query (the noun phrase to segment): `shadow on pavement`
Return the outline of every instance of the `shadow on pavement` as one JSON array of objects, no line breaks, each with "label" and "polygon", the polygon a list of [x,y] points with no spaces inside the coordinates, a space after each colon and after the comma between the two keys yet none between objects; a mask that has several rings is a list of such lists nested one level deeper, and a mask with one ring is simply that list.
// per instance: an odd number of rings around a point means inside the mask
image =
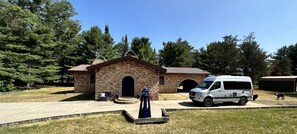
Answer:
[{"label": "shadow on pavement", "polygon": [[76,96],[74,96],[60,101],[75,101],[90,100],[95,100],[94,96],[95,98],[95,95],[93,94],[80,94]]},{"label": "shadow on pavement", "polygon": [[[190,107],[195,107],[199,106],[199,105],[192,102],[181,102],[178,104],[183,106]],[[202,106],[202,105],[201,104],[201,106]]]},{"label": "shadow on pavement", "polygon": [[[202,103],[200,103],[186,102],[185,101],[183,102],[178,103],[179,105],[187,107],[204,107]],[[213,107],[226,106],[241,106],[237,103],[231,102],[225,102],[223,103],[217,103],[213,104],[212,108]]]}]

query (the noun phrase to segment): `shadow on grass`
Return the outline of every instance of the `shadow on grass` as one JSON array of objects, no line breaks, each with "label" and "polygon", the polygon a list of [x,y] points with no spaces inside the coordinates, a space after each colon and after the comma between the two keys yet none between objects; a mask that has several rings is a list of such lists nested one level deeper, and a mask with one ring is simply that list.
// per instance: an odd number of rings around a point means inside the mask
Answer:
[{"label": "shadow on grass", "polygon": [[285,94],[285,96],[287,96],[297,98],[297,94],[295,93],[293,94]]},{"label": "shadow on grass", "polygon": [[74,93],[74,90],[68,90],[66,91],[62,91],[51,93],[52,94],[63,94]]},{"label": "shadow on grass", "polygon": [[93,94],[80,94],[76,96],[74,96],[60,101],[77,101],[90,100],[94,100],[95,99],[95,95]]},{"label": "shadow on grass", "polygon": [[[204,103],[200,103],[186,102],[181,102],[178,104],[186,107],[204,107],[203,104]],[[211,106],[213,107],[226,106],[242,106],[237,103],[233,102],[225,102],[223,103],[215,103]]]}]

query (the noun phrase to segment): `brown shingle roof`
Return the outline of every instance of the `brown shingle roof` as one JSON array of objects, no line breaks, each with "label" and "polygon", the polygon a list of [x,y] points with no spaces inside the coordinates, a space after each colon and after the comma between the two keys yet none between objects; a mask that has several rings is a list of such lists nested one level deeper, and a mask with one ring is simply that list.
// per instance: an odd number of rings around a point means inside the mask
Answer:
[{"label": "brown shingle roof", "polygon": [[88,67],[92,65],[83,64],[72,68],[67,71],[72,72],[87,72],[88,71],[87,68]]},{"label": "brown shingle roof", "polygon": [[198,68],[194,68],[178,67],[162,67],[164,68],[168,71],[165,73],[172,74],[210,74],[209,72],[202,70]]},{"label": "brown shingle roof", "polygon": [[135,58],[131,56],[128,55],[126,56],[119,58],[108,61],[101,63],[97,64],[87,67],[88,71],[89,70],[105,66],[118,62],[126,60],[130,60],[144,65],[160,71],[162,72],[166,72],[166,69],[163,68],[150,63],[145,61],[143,61],[137,58]]},{"label": "brown shingle roof", "polygon": [[158,70],[162,72],[165,72],[169,74],[210,74],[209,72],[202,70],[198,68],[194,68],[178,67],[160,67],[152,64],[148,62],[143,61],[133,57],[129,56],[125,56],[125,57],[120,58],[104,62],[98,64],[92,65],[83,64],[72,68],[67,71],[72,72],[87,72],[93,69],[105,66],[118,62],[125,60],[131,60],[147,66]]}]

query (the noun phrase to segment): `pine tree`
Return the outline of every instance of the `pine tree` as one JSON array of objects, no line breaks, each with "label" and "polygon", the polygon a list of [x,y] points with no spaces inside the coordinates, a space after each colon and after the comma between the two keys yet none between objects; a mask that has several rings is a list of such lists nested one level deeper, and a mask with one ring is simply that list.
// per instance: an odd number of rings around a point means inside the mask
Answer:
[{"label": "pine tree", "polygon": [[131,50],[135,52],[139,59],[149,62],[153,64],[157,64],[157,57],[156,53],[154,53],[153,49],[151,47],[151,41],[150,43],[149,38],[143,37],[140,38],[136,37],[132,39],[131,46]]},{"label": "pine tree", "polygon": [[287,46],[285,46],[281,48],[277,50],[277,51],[272,58],[275,59],[272,62],[272,66],[271,75],[279,76],[283,76],[292,75],[292,69],[291,71],[292,64],[291,64],[292,62],[288,56],[290,52]]},{"label": "pine tree", "polygon": [[0,62],[1,60],[0,69],[0,77],[5,78],[17,80],[17,82],[26,83],[28,87],[35,82],[42,83],[46,78],[42,75],[49,71],[50,66],[46,63],[51,60],[49,55],[51,55],[53,51],[54,44],[52,43],[53,37],[53,31],[45,25],[41,24],[37,15],[32,14],[29,10],[23,9],[16,5],[5,2],[1,2],[0,13],[0,45]]},{"label": "pine tree", "polygon": [[293,75],[297,75],[297,43],[294,45],[292,45],[288,46],[289,53],[288,54],[288,58],[292,61],[291,64],[292,64],[291,69]]},{"label": "pine tree", "polygon": [[240,54],[240,59],[239,64],[240,62],[240,67],[242,70],[245,76],[249,76],[254,80],[258,80],[259,77],[267,74],[267,64],[266,59],[267,61],[268,56],[265,51],[263,51],[255,40],[255,37],[253,33],[252,33],[245,37],[243,41],[239,46]]},{"label": "pine tree", "polygon": [[122,37],[121,42],[117,43],[118,44],[114,45],[114,49],[116,50],[117,54],[116,53],[117,56],[115,57],[119,57],[124,56],[129,49],[129,44],[127,35],[126,35]]},{"label": "pine tree", "polygon": [[83,31],[81,35],[80,36],[82,37],[82,41],[79,46],[77,50],[80,59],[78,63],[81,64],[88,64],[92,63],[95,58],[95,53],[99,53],[99,54],[107,59],[107,60],[112,59],[116,57],[116,48],[115,50],[113,46],[114,42],[113,39],[109,33],[109,29],[107,25],[105,28],[104,34],[98,26],[94,26],[90,28],[90,30]]},{"label": "pine tree", "polygon": [[75,65],[77,58],[74,54],[74,53],[77,48],[79,43],[77,37],[78,39],[78,33],[80,30],[80,26],[78,22],[79,21],[73,20],[70,18],[77,14],[76,13],[73,7],[70,2],[62,0],[63,1],[53,2],[47,2],[45,6],[44,5],[45,10],[45,14],[43,14],[43,18],[41,20],[51,28],[54,30],[54,40],[53,40],[56,45],[53,57],[57,58],[57,63],[59,67],[60,82],[63,83],[66,79],[68,83],[69,81],[72,77],[72,76],[67,73],[67,70]]},{"label": "pine tree", "polygon": [[102,54],[107,60],[116,58],[116,49],[114,47],[114,43],[113,39],[110,34],[109,32],[109,28],[108,25],[105,25],[105,29],[102,39],[103,37],[103,43],[101,47],[102,53]]},{"label": "pine tree", "polygon": [[175,42],[169,42],[163,43],[163,47],[160,51],[159,49],[159,64],[163,66],[174,67],[192,67],[193,63],[194,63],[193,52],[193,48],[185,39],[184,41],[180,38]]}]

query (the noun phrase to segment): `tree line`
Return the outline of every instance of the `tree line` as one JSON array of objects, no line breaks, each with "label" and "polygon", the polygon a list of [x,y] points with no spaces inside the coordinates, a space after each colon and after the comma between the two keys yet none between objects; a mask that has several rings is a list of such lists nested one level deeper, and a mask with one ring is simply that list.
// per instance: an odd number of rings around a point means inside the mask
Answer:
[{"label": "tree line", "polygon": [[93,26],[88,30],[81,31],[81,26],[78,20],[72,18],[77,14],[70,2],[63,0],[59,1],[43,0],[8,0],[6,1],[0,1],[0,91],[6,91],[13,90],[17,86],[25,86],[29,87],[35,84],[68,83],[73,80],[72,76],[67,73],[68,68],[81,64],[90,64],[96,58],[95,53],[99,53],[108,60],[117,58],[122,56],[129,50],[134,51],[140,59],[160,66],[177,67],[197,67],[215,74],[234,74],[241,71],[244,75],[251,76],[253,80],[257,80],[260,76],[269,75],[296,75],[297,71],[297,53],[297,44],[283,47],[272,55],[267,54],[256,41],[253,33],[245,37],[241,40],[236,36],[230,35],[224,36],[222,41],[217,41],[209,43],[206,47],[196,49],[185,40],[180,38],[174,41],[163,42],[163,48],[157,52],[151,47],[151,43],[149,37],[135,37],[129,42],[128,35],[124,35],[121,41],[116,43],[109,31],[109,27],[107,24],[103,30],[97,26]]}]

